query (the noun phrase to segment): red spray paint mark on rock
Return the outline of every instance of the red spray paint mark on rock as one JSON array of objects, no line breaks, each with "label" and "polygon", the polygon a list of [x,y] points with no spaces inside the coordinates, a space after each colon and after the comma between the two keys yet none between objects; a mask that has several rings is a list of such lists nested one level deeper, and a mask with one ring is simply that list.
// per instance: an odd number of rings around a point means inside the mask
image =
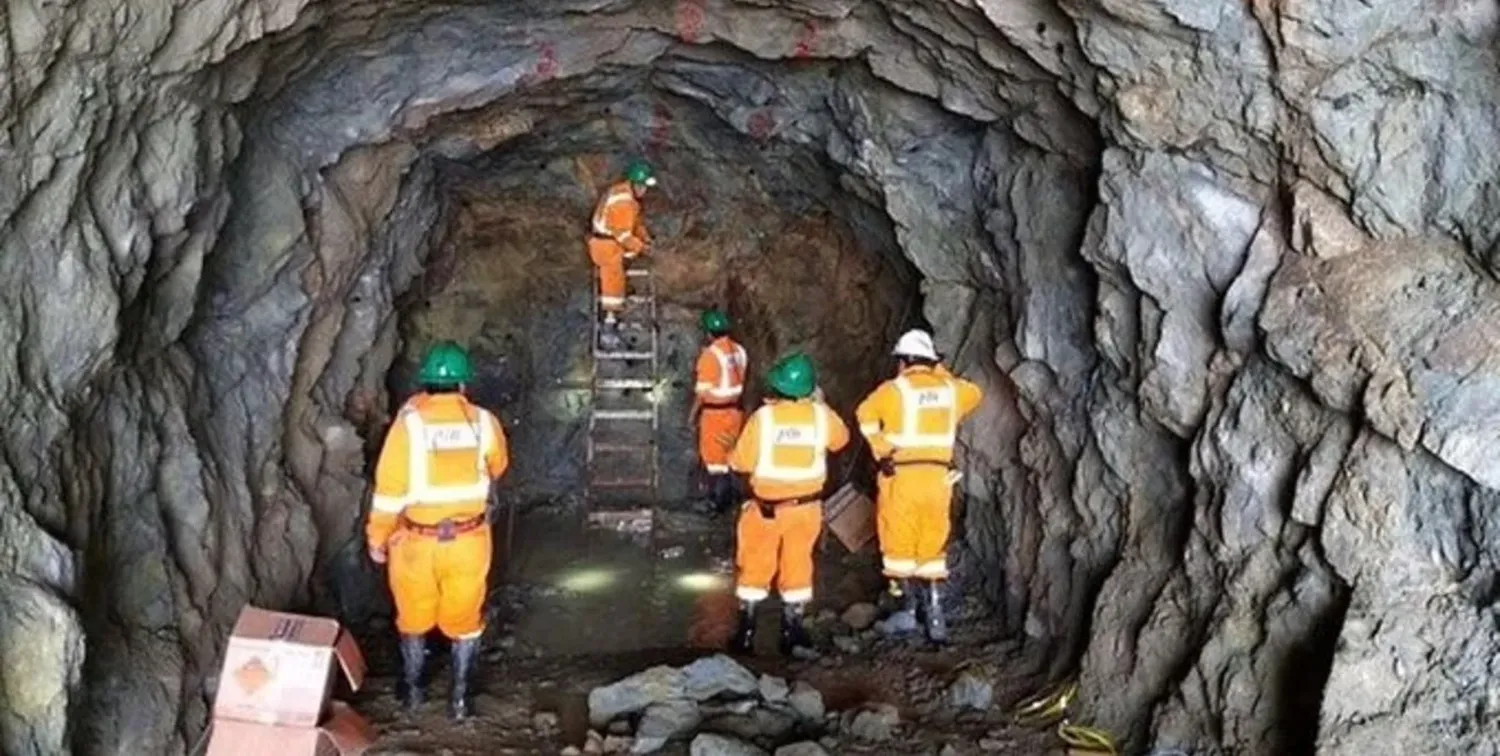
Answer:
[{"label": "red spray paint mark on rock", "polygon": [[559,67],[554,44],[550,42],[544,42],[539,47],[538,60],[534,67],[534,73],[538,81],[548,81],[555,77],[558,72]]},{"label": "red spray paint mark on rock", "polygon": [[793,57],[799,59],[811,56],[819,39],[820,31],[819,25],[814,21],[808,19],[804,24],[793,51]]},{"label": "red spray paint mark on rock", "polygon": [[773,108],[767,107],[756,110],[748,117],[746,126],[748,134],[757,141],[764,141],[768,139],[776,125]]},{"label": "red spray paint mark on rock", "polygon": [[676,7],[676,28],[678,36],[688,42],[697,42],[701,39],[703,25],[705,18],[705,0],[678,0]]}]

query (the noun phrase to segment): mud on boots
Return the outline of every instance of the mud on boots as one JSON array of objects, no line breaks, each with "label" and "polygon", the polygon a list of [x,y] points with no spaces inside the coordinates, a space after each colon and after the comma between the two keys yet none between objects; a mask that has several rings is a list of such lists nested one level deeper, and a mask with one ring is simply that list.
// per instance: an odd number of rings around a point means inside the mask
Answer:
[{"label": "mud on boots", "polygon": [[426,650],[425,635],[403,635],[399,637],[403,672],[397,695],[399,703],[407,712],[413,712],[425,702],[425,691],[423,685],[423,676]]},{"label": "mud on boots", "polygon": [[896,375],[878,386],[855,409],[860,432],[865,436],[877,465],[877,536],[882,558],[882,571],[888,579],[919,583],[926,599],[918,603],[927,612],[927,633],[946,639],[947,627],[941,612],[941,581],[948,577],[946,558],[953,487],[962,477],[952,466],[959,423],[976,409],[984,397],[977,384],[952,375],[941,363],[930,333],[918,329],[903,333],[891,352],[898,362]]},{"label": "mud on boots", "polygon": [[731,470],[749,476],[749,500],[740,506],[736,529],[736,595],[743,602],[758,602],[768,597],[773,584],[786,605],[804,605],[813,598],[814,574],[814,551],[823,523],[821,494],[827,478],[827,455],[848,445],[849,430],[835,412],[815,397],[816,379],[813,364],[805,355],[797,354],[777,362],[768,373],[768,398],[748,419],[728,459]]},{"label": "mud on boots", "polygon": [[485,627],[483,608],[494,549],[486,510],[492,482],[505,473],[509,463],[507,441],[497,417],[467,400],[466,387],[474,375],[467,353],[455,343],[442,342],[429,349],[418,375],[423,389],[401,407],[384,440],[376,466],[372,500],[365,531],[370,559],[386,565],[396,611],[395,626],[401,637],[405,675],[420,679],[422,639],[435,628],[454,643],[455,694],[465,694],[478,639]]},{"label": "mud on boots", "polygon": [[708,495],[716,510],[721,513],[727,512],[737,503],[729,458],[744,424],[741,400],[748,368],[748,357],[744,348],[730,336],[731,323],[727,314],[720,309],[709,309],[700,315],[700,325],[705,335],[705,343],[698,356],[695,368],[695,394],[689,420],[696,419],[699,459],[708,478]]},{"label": "mud on boots", "polygon": [[449,706],[449,717],[455,720],[464,720],[471,714],[470,697],[470,685],[476,664],[480,640],[478,636],[456,640],[452,643],[450,664],[452,673],[452,683]]},{"label": "mud on boots", "polygon": [[606,312],[606,328],[612,329],[615,314],[624,309],[626,302],[626,261],[647,252],[651,239],[644,225],[640,200],[656,182],[650,164],[637,160],[627,166],[623,179],[613,184],[600,196],[591,221],[591,232],[586,244],[591,261],[597,266],[599,277],[598,301],[600,309]]}]

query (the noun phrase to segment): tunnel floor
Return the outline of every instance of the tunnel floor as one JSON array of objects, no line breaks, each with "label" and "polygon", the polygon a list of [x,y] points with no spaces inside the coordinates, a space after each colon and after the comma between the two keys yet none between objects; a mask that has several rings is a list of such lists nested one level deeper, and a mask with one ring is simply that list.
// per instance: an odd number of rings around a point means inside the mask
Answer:
[{"label": "tunnel floor", "polygon": [[[510,559],[498,552],[484,656],[476,676],[475,718],[459,724],[445,719],[449,671],[444,643],[429,642],[429,702],[413,716],[401,712],[394,699],[398,663],[392,638],[376,636],[367,642],[373,676],[354,701],[381,732],[372,754],[438,754],[449,756],[492,754],[556,754],[583,745],[588,731],[586,696],[591,689],[658,664],[680,665],[725,648],[733,631],[738,607],[732,594],[731,526],[727,517],[686,511],[659,512],[654,536],[584,527],[580,514],[561,507],[528,512],[516,520]],[[877,702],[897,705],[906,724],[895,739],[881,743],[841,742],[831,753],[954,754],[988,751],[1034,754],[1063,753],[1045,733],[1008,726],[1003,705],[1019,699],[1042,683],[1028,670],[1041,668],[1011,644],[987,637],[986,623],[977,616],[958,618],[953,645],[939,651],[914,640],[883,639],[873,629],[858,633],[841,624],[840,614],[852,604],[875,601],[882,588],[874,549],[851,555],[830,537],[818,550],[818,595],[811,607],[809,627],[821,656],[806,660],[781,657],[775,649],[777,608],[763,607],[755,657],[738,659],[753,671],[807,681],[820,690],[830,713]],[[945,705],[947,684],[961,670],[978,663],[1001,673],[991,710],[958,712]],[[657,754],[687,754],[687,742],[671,743]]]}]

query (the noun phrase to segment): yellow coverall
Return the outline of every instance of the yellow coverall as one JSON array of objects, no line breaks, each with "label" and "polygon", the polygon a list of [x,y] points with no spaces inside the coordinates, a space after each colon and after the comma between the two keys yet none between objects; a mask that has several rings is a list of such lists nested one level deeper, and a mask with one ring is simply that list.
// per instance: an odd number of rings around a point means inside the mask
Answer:
[{"label": "yellow coverall", "polygon": [[748,361],[744,348],[727,336],[721,336],[704,348],[697,359],[695,391],[700,407],[698,422],[698,446],[700,459],[707,473],[717,475],[730,473],[729,456],[743,426],[744,414],[740,407]]},{"label": "yellow coverall", "polygon": [[401,408],[387,435],[377,465],[372,506],[366,527],[367,545],[376,561],[389,560],[388,580],[395,600],[397,630],[403,635],[423,635],[436,626],[450,640],[477,638],[485,628],[483,610],[492,555],[491,530],[485,516],[490,483],[504,474],[509,462],[506,437],[496,416],[457,393],[421,394],[414,396]]},{"label": "yellow coverall", "polygon": [[[823,403],[810,399],[792,401],[769,400],[751,415],[729,459],[733,471],[749,474],[753,500],[743,503],[737,527],[736,559],[737,565],[736,596],[746,602],[766,599],[774,579],[782,600],[792,605],[812,600],[814,569],[813,551],[822,526],[821,493],[827,477],[827,455],[847,446],[850,432],[838,415]],[[761,502],[772,508],[774,516],[768,518],[761,512]]]},{"label": "yellow coverall", "polygon": [[624,309],[626,293],[625,261],[645,252],[651,239],[643,223],[643,216],[639,201],[635,196],[628,181],[621,181],[610,186],[600,198],[591,221],[591,235],[587,243],[591,259],[599,270],[600,280],[599,303],[602,310],[616,313]]},{"label": "yellow coverall", "polygon": [[875,459],[890,458],[895,462],[895,475],[879,475],[877,485],[877,533],[883,560],[883,571],[888,577],[936,580],[947,578],[946,550],[950,529],[952,481],[949,476],[958,423],[970,414],[982,401],[982,391],[975,383],[956,377],[941,366],[910,366],[894,379],[882,383],[855,410],[861,433],[867,438]]}]

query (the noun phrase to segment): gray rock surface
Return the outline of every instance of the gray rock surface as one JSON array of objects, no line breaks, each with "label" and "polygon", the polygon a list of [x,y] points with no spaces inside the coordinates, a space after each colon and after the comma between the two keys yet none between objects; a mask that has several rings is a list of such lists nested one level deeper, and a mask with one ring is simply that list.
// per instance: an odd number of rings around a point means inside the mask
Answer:
[{"label": "gray rock surface", "polygon": [[631,753],[641,754],[657,752],[671,740],[689,734],[697,727],[701,720],[698,708],[694,701],[678,700],[651,704],[646,708],[636,729],[634,742],[631,748]]},{"label": "gray rock surface", "polygon": [[596,727],[602,726],[618,716],[642,711],[651,705],[679,701],[687,698],[684,673],[675,667],[660,665],[630,676],[609,685],[595,688],[588,695],[589,722]]},{"label": "gray rock surface", "polygon": [[780,708],[758,707],[746,713],[722,715],[705,721],[702,730],[735,736],[748,740],[754,740],[763,738],[778,739],[786,735],[796,727],[798,720],[796,712]]},{"label": "gray rock surface", "polygon": [[695,660],[682,668],[682,688],[689,698],[702,701],[724,694],[743,696],[759,692],[759,682],[755,675],[729,656],[720,653]]},{"label": "gray rock surface", "polygon": [[[990,399],[964,428],[954,584],[992,599],[1004,630],[1024,636],[1059,674],[1079,673],[1088,717],[1141,749],[1151,742],[1228,753],[1500,754],[1490,696],[1500,477],[1500,311],[1500,176],[1494,6],[1477,0],[1252,2],[723,2],[696,23],[647,3],[167,2],[152,7],[91,0],[10,6],[0,98],[0,264],[9,285],[0,301],[0,392],[9,418],[0,477],[0,663],[0,697],[0,749],[7,753],[184,754],[202,733],[224,636],[243,603],[317,607],[358,624],[387,611],[379,574],[362,561],[358,522],[367,498],[367,454],[382,435],[429,298],[444,312],[440,248],[467,187],[577,213],[628,151],[652,154],[682,188],[661,214],[663,235],[726,250],[703,270],[792,252],[809,262],[799,293],[833,281],[843,289],[767,319],[763,279],[682,283],[685,308],[723,298],[743,320],[777,322],[754,337],[761,353],[811,340],[845,409],[874,378],[883,338],[908,324],[903,291],[920,289],[924,314],[955,369],[983,385]],[[513,398],[521,441],[564,450],[577,401],[543,357],[568,327],[449,318],[442,326],[493,351],[485,390]],[[835,215],[851,241],[843,247],[788,220],[735,226],[734,203],[755,201],[792,218]],[[543,489],[565,484],[577,470],[527,459],[515,473]],[[704,187],[729,187],[708,212],[687,212]]]},{"label": "gray rock surface", "polygon": [[821,693],[811,685],[803,681],[795,681],[788,697],[788,702],[803,719],[810,722],[821,722],[825,714],[825,705]]},{"label": "gray rock surface", "polygon": [[891,739],[894,729],[900,722],[899,713],[895,707],[888,704],[875,704],[864,709],[847,713],[845,717],[844,729],[851,737],[868,742],[883,742]]},{"label": "gray rock surface", "polygon": [[758,682],[758,690],[761,698],[770,703],[778,703],[786,700],[789,694],[790,688],[786,681],[782,678],[762,674]]},{"label": "gray rock surface", "polygon": [[989,710],[993,702],[994,690],[991,682],[975,672],[965,670],[948,687],[947,692],[949,705],[957,709],[971,709],[981,711]]},{"label": "gray rock surface", "polygon": [[690,743],[690,756],[767,756],[767,752],[745,741],[726,736],[709,733],[697,735]]},{"label": "gray rock surface", "polygon": [[818,743],[813,741],[806,741],[787,745],[777,748],[772,756],[828,756],[829,752]]}]

